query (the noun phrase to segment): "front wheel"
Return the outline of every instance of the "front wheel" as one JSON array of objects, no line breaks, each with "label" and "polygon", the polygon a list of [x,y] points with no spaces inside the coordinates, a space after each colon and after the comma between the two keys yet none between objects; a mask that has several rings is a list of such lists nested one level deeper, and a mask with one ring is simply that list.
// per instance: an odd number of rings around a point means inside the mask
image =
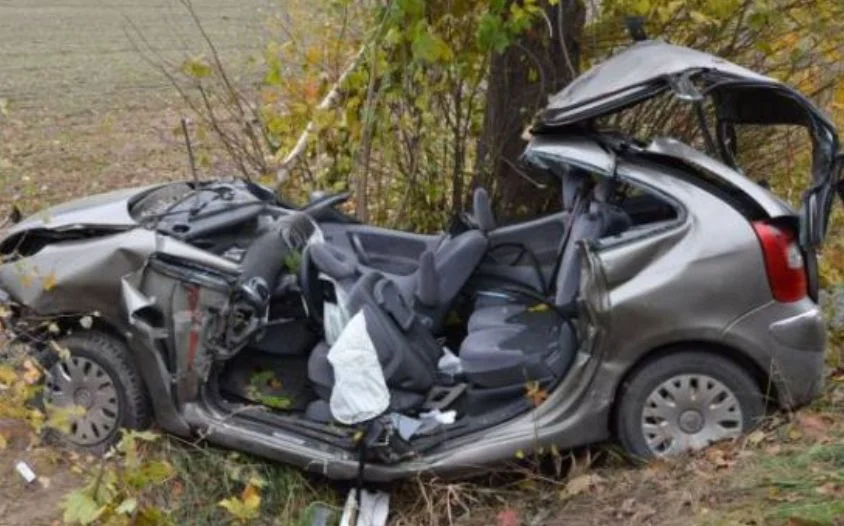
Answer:
[{"label": "front wheel", "polygon": [[150,404],[143,383],[125,344],[112,336],[94,331],[67,336],[57,343],[71,352],[68,358],[62,360],[56,355],[52,355],[50,362],[44,364],[48,372],[44,387],[44,399],[49,409],[68,412],[67,425],[61,431],[53,430],[60,440],[80,449],[95,453],[103,453],[118,440],[121,428],[143,429],[150,424]]},{"label": "front wheel", "polygon": [[679,453],[701,449],[715,442],[737,437],[756,426],[765,413],[765,400],[757,384],[751,376],[735,363],[720,356],[704,352],[678,352],[647,363],[633,373],[620,389],[616,415],[616,428],[619,440],[628,453],[639,458],[671,456]]}]

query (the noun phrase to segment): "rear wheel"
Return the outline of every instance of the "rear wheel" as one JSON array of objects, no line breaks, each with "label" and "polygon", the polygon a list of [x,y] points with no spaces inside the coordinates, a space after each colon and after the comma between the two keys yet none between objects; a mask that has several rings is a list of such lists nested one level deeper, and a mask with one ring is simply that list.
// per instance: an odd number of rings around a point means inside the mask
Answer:
[{"label": "rear wheel", "polygon": [[45,381],[44,400],[53,410],[68,411],[66,428],[51,431],[52,435],[67,443],[80,449],[96,453],[104,452],[118,440],[120,428],[142,429],[150,424],[150,406],[146,391],[125,344],[113,337],[97,332],[89,332],[65,337],[59,344],[71,351],[68,359],[61,359],[54,353],[50,362],[44,364],[49,373]]},{"label": "rear wheel", "polygon": [[620,389],[616,423],[618,438],[623,446],[632,456],[645,458],[675,455],[682,452],[701,449],[715,442],[736,437],[756,426],[765,413],[764,398],[757,384],[751,376],[735,363],[720,356],[704,352],[679,352],[649,362],[634,372]]}]

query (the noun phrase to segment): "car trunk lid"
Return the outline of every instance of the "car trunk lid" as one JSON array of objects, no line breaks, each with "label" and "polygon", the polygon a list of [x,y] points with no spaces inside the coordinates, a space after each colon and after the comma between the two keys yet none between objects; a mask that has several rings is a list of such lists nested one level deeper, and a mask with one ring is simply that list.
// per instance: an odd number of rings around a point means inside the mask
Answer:
[{"label": "car trunk lid", "polygon": [[[670,92],[694,105],[701,114],[705,97],[711,97],[717,119],[714,135],[703,125],[711,155],[720,155],[725,164],[738,169],[735,161],[734,126],[743,124],[760,125],[796,125],[805,127],[811,136],[813,148],[812,183],[804,190],[800,213],[800,243],[806,250],[822,245],[836,193],[844,199],[844,183],[842,179],[842,156],[838,153],[839,143],[836,127],[811,101],[785,84],[710,54],[658,41],[646,41],[637,43],[584,73],[551,99],[547,107],[538,115],[532,131],[537,134],[552,133],[568,130],[588,128],[594,120],[644,102],[664,92]],[[740,186],[766,209],[778,206],[761,195],[766,192],[750,180]],[[658,145],[650,152],[677,158],[676,148],[665,149]],[[737,172],[727,169],[737,177],[741,177]]]}]

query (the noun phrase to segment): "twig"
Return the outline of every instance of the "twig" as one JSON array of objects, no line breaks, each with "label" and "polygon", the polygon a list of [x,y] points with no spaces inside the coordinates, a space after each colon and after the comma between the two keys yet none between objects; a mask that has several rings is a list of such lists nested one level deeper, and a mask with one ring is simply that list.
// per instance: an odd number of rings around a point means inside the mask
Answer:
[{"label": "twig", "polygon": [[[364,43],[358,51],[347,67],[317,107],[316,111],[323,111],[333,107],[340,95],[341,88],[349,76],[361,63],[368,47],[368,43]],[[295,145],[292,149],[281,161],[277,173],[277,182],[281,183],[285,181],[289,174],[291,166],[306,149],[308,140],[310,136],[314,131],[316,127],[315,121],[311,120],[307,125],[305,129],[300,135]]]}]

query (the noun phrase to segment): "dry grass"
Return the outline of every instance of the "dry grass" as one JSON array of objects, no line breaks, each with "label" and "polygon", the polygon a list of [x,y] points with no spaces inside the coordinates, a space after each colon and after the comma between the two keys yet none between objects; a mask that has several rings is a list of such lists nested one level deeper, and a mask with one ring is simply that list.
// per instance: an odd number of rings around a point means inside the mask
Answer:
[{"label": "dry grass", "polygon": [[[113,107],[128,101],[146,103],[146,99],[158,99],[169,91],[166,81],[144,62],[126,35],[127,23],[134,24],[164,57],[180,62],[202,49],[200,38],[183,7],[174,0],[76,0],[60,2],[53,0],[8,0],[0,4],[0,97],[7,99],[12,109],[21,111],[42,110],[64,113],[82,111],[95,107]],[[223,58],[239,73],[246,73],[246,59],[262,49],[265,11],[274,5],[273,0],[193,0],[206,29],[219,47]]]}]

